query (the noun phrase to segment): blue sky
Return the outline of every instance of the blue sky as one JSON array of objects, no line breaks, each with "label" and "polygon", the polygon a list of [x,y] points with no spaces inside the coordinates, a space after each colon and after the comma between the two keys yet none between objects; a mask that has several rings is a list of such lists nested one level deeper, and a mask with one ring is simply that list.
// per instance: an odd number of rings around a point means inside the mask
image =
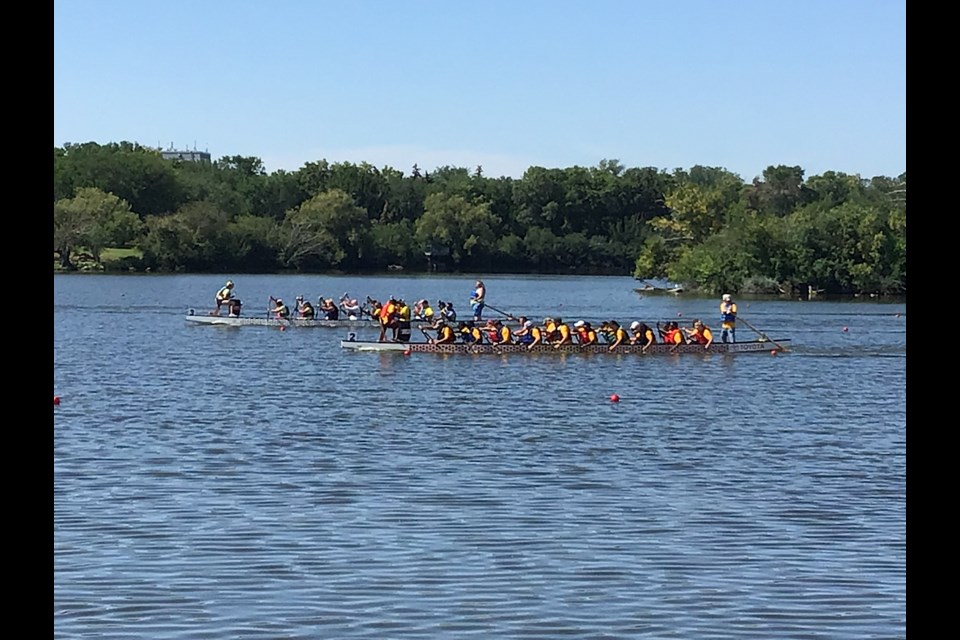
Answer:
[{"label": "blue sky", "polygon": [[808,177],[829,171],[893,178],[906,170],[906,0],[499,0],[469,1],[308,0],[54,0],[54,144],[128,141],[154,147],[207,150],[215,159],[234,155],[260,157],[267,171],[294,171],[310,161],[365,162],[410,173],[413,163],[428,171],[438,166],[483,167],[484,175],[520,177],[528,167],[596,166],[602,159],[615,159],[627,167],[653,167],[669,171],[700,165],[727,168],[748,182],[772,165],[800,166]]}]

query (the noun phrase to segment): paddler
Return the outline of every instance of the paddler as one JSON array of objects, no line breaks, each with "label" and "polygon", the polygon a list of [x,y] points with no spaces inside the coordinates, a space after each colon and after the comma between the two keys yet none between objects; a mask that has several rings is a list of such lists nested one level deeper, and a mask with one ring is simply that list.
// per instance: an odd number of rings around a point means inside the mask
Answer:
[{"label": "paddler", "polygon": [[641,351],[645,352],[650,345],[656,343],[655,335],[652,329],[645,323],[639,321],[635,321],[630,324],[631,336],[630,340],[632,344],[637,344],[641,346]]},{"label": "paddler", "polygon": [[290,311],[288,307],[283,303],[282,299],[278,298],[270,298],[274,301],[274,306],[271,311],[277,319],[287,319],[290,315]]},{"label": "paddler", "polygon": [[523,325],[529,330],[530,341],[527,345],[527,350],[532,350],[536,345],[545,343],[543,330],[538,326],[533,324],[530,320],[526,320]]},{"label": "paddler", "polygon": [[552,317],[546,317],[543,322],[542,337],[542,341],[545,343],[551,343],[558,339],[557,330],[557,323]]},{"label": "paddler", "polygon": [[597,344],[598,340],[597,332],[592,327],[590,323],[579,319],[574,325],[576,332],[578,343],[581,346],[585,346]]},{"label": "paddler", "polygon": [[556,320],[556,329],[555,333],[556,339],[554,343],[554,348],[557,349],[561,346],[572,343],[572,336],[571,329],[559,316]]},{"label": "paddler", "polygon": [[692,330],[685,330],[688,342],[702,345],[706,351],[708,350],[713,341],[713,335],[711,330],[703,324],[701,320],[695,319],[692,325]]},{"label": "paddler", "polygon": [[394,330],[394,341],[405,343],[409,342],[411,337],[411,309],[401,297],[397,303],[397,316],[396,327]]},{"label": "paddler", "polygon": [[623,329],[617,321],[610,321],[610,328],[612,331],[613,342],[609,348],[609,351],[613,351],[618,347],[625,342],[629,342],[629,338],[626,330]]},{"label": "paddler", "polygon": [[456,337],[453,330],[443,319],[438,320],[436,325],[437,329],[437,338],[433,339],[429,339],[429,343],[440,344],[448,344],[455,343]]},{"label": "paddler", "polygon": [[296,301],[298,316],[303,319],[314,319],[315,315],[315,310],[312,304],[301,295],[296,298]]},{"label": "paddler", "polygon": [[686,343],[683,334],[676,321],[670,321],[665,324],[665,327],[663,333],[663,339],[664,343],[671,345],[671,353],[676,351],[679,346]]}]

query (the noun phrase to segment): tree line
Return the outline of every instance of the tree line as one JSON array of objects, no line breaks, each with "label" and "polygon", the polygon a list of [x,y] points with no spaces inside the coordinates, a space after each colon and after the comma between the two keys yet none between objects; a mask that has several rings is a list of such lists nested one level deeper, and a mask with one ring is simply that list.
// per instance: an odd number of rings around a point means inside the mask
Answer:
[{"label": "tree line", "polygon": [[168,272],[371,272],[398,265],[409,272],[436,269],[477,272],[631,274],[639,278],[664,278],[701,292],[783,292],[812,289],[828,293],[906,294],[906,176],[864,178],[833,171],[806,178],[800,166],[771,166],[749,184],[724,168],[697,166],[687,169],[626,168],[616,160],[603,160],[596,167],[529,168],[520,179],[485,177],[482,168],[441,167],[431,172],[349,163],[307,162],[298,170],[267,172],[259,158],[232,156],[209,162],[166,160],[157,149],[126,142],[101,145],[93,142],[54,147],[54,269],[76,270],[80,253],[88,255],[95,268],[103,268],[102,255],[110,247],[136,250],[114,267],[126,270]]}]

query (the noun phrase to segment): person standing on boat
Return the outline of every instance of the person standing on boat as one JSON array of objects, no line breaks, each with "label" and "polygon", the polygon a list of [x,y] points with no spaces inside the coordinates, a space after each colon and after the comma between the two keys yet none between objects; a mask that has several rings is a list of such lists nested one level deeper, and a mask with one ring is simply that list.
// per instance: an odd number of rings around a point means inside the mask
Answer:
[{"label": "person standing on boat", "polygon": [[705,350],[708,350],[713,341],[713,335],[711,330],[702,323],[700,319],[694,319],[692,326],[692,330],[685,330],[688,342],[703,345]]},{"label": "person standing on boat", "polygon": [[378,339],[379,342],[386,342],[386,333],[388,328],[392,329],[393,333],[392,337],[395,338],[396,328],[397,324],[396,321],[397,301],[395,297],[391,296],[386,303],[382,305],[379,311],[380,335]]},{"label": "person standing on boat", "polygon": [[730,294],[723,294],[720,305],[721,323],[721,341],[725,343],[728,342],[728,334],[731,342],[736,342],[736,328],[737,306]]},{"label": "person standing on boat", "polygon": [[279,319],[287,319],[290,315],[290,310],[283,302],[281,298],[272,299],[274,302],[274,306],[271,310],[275,317]]},{"label": "person standing on boat", "polygon": [[234,287],[232,280],[228,280],[223,287],[218,290],[215,296],[215,302],[216,306],[215,315],[220,316],[221,314],[221,308],[224,304],[228,304],[230,300],[234,297],[233,289]]},{"label": "person standing on boat", "polygon": [[470,303],[473,314],[473,318],[475,322],[481,321],[482,313],[485,306],[486,288],[482,280],[476,280],[475,289],[471,295]]}]

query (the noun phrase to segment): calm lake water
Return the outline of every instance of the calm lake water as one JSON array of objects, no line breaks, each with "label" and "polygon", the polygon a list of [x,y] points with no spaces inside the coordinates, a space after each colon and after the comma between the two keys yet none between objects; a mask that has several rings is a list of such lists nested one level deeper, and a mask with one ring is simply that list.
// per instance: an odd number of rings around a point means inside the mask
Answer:
[{"label": "calm lake water", "polygon": [[[205,314],[217,289],[232,276],[246,316],[264,315],[269,298],[364,296],[451,299],[463,316],[476,277],[224,275],[54,275],[54,338],[54,531],[54,632],[56,638],[525,638],[824,638],[904,638],[906,634],[906,304],[738,299],[741,319],[774,340],[789,340],[787,353],[694,356],[496,355],[485,356],[342,352],[340,329],[188,326],[183,319],[189,308]],[[490,318],[506,313],[594,320],[703,320],[717,329],[719,299],[636,294],[631,277],[486,277]],[[757,335],[741,321],[738,340]]]}]

